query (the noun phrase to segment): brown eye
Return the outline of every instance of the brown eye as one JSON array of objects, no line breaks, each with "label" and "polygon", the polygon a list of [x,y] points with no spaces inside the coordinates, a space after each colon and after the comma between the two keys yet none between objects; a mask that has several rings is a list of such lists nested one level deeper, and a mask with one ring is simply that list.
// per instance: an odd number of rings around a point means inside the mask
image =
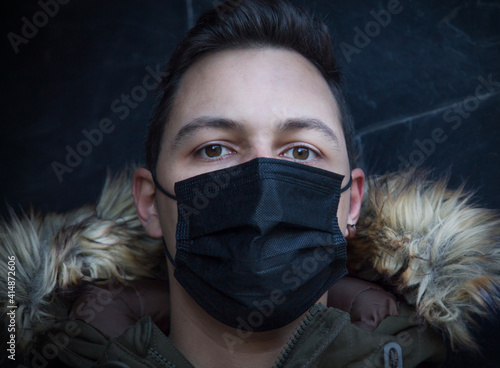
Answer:
[{"label": "brown eye", "polygon": [[308,148],[302,147],[294,147],[293,150],[292,155],[293,153],[293,158],[299,160],[307,160],[309,157],[310,152]]},{"label": "brown eye", "polygon": [[227,147],[221,144],[212,143],[211,145],[210,143],[196,150],[195,155],[200,159],[207,161],[214,161],[222,159],[229,155],[230,155],[236,152]]},{"label": "brown eye", "polygon": [[304,146],[298,146],[287,149],[282,155],[282,156],[298,161],[310,162],[311,161],[318,157],[319,155],[314,149]]},{"label": "brown eye", "polygon": [[222,147],[219,145],[212,145],[205,147],[203,150],[206,156],[209,157],[217,157],[221,155],[222,151]]}]

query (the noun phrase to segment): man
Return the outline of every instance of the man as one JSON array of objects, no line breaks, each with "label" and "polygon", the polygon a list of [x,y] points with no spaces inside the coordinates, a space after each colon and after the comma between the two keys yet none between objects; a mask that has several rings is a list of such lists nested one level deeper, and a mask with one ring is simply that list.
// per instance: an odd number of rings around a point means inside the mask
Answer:
[{"label": "man", "polygon": [[[175,193],[174,183],[197,175],[238,165],[258,157],[274,158],[308,165],[344,175],[343,187],[352,179],[351,188],[341,194],[338,212],[339,228],[348,236],[348,224],[355,224],[358,217],[363,190],[364,173],[359,169],[350,169],[339,109],[325,80],[315,66],[297,52],[266,46],[210,53],[192,64],[184,75],[163,134],[161,148],[155,169],[158,182],[171,193]],[[235,364],[239,367],[271,366],[302,317],[279,329],[267,332],[249,334],[244,343],[235,345],[233,354],[229,354],[224,337],[227,333],[237,334],[207,314],[186,292],[174,276],[174,267],[170,262],[169,271],[171,298],[171,341],[196,366],[230,366]],[[168,250],[174,258],[176,252],[177,202],[156,190],[151,171],[141,168],[135,173],[134,194],[140,220],[151,237],[164,237]],[[202,210],[196,216],[219,216]],[[326,305],[327,294],[317,300]],[[222,201],[226,199],[221,195],[211,200]],[[252,354],[261,350],[263,354]]]},{"label": "man", "polygon": [[[346,238],[358,219],[364,187],[364,175],[361,169],[353,167],[352,126],[340,83],[339,73],[326,27],[287,2],[281,1],[249,1],[236,5],[226,12],[216,8],[204,15],[181,43],[170,60],[157,109],[150,126],[147,143],[148,169],[138,169],[134,178],[134,196],[140,220],[149,235],[155,238],[163,238],[169,258],[169,274],[171,298],[171,326],[169,338],[179,351],[196,367],[235,366],[242,367],[271,366],[302,319],[304,311],[278,328],[254,333],[246,318],[236,318],[239,323],[232,324],[205,305],[211,302],[206,295],[217,295],[197,288],[205,288],[203,281],[178,280],[176,252],[179,248],[179,223],[190,225],[201,217],[225,217],[220,213],[212,211],[209,202],[223,202],[225,207],[246,205],[244,201],[233,203],[216,187],[214,192],[198,190],[198,208],[194,197],[191,203],[178,204],[176,183],[203,174],[234,167],[240,170],[251,170],[246,166],[237,166],[259,158],[269,158],[302,164],[342,175],[341,187],[347,189],[341,193],[337,211],[338,231]],[[238,238],[246,239],[239,229],[225,246],[245,247]],[[324,289],[316,300],[311,301],[308,308],[317,302],[327,305],[327,293]],[[206,273],[223,272],[220,267],[211,267],[209,256],[205,261]],[[272,304],[267,319],[277,319],[279,315]],[[303,216],[323,216],[303,207]],[[278,275],[284,284],[292,266]],[[319,290],[307,289],[303,298],[316,294]],[[286,304],[288,295],[280,295],[279,301]],[[238,255],[225,261],[238,263]],[[225,308],[219,301],[212,301],[220,308]],[[200,241],[197,247],[209,246],[205,244]],[[230,305],[223,313],[231,313]],[[228,278],[237,276],[228,272]],[[252,196],[243,191],[242,196]],[[265,322],[253,321],[257,325]],[[289,198],[292,207],[295,202]]]}]

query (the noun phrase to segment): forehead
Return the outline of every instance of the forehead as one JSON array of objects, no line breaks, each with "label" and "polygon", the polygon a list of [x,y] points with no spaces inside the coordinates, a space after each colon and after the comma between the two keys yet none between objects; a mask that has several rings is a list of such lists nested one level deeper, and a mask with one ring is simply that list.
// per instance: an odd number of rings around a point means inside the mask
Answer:
[{"label": "forehead", "polygon": [[268,125],[279,119],[307,117],[323,120],[343,138],[336,101],[324,78],[314,65],[301,55],[292,51],[273,48],[253,48],[247,49],[225,50],[205,56],[193,64],[184,75],[174,103],[168,128],[172,133],[199,116],[220,116],[250,124]]}]

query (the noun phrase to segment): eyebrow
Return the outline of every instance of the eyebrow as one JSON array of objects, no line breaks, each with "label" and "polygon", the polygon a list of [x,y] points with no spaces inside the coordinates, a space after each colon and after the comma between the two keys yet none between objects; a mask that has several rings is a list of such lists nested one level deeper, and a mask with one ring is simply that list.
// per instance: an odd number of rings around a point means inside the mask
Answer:
[{"label": "eyebrow", "polygon": [[179,146],[190,136],[196,132],[203,129],[213,128],[227,130],[233,130],[242,131],[244,128],[242,124],[230,119],[220,117],[202,116],[193,120],[179,130],[173,140],[172,144],[171,149],[174,149]]},{"label": "eyebrow", "polygon": [[300,130],[304,129],[315,130],[320,132],[324,134],[328,139],[333,141],[337,151],[340,147],[340,141],[336,133],[329,127],[325,123],[318,119],[310,118],[291,118],[284,121],[279,122],[275,130],[278,132],[287,132]]}]

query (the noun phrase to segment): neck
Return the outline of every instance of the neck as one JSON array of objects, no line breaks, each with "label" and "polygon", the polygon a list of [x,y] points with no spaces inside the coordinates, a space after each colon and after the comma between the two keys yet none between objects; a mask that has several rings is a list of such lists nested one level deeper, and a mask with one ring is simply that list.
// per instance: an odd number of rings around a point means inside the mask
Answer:
[{"label": "neck", "polygon": [[[171,310],[171,328],[169,337],[178,350],[197,368],[234,367],[242,368],[253,367],[271,367],[277,359],[302,317],[282,328],[266,332],[253,332],[234,329],[219,322],[205,312],[202,308],[198,306],[182,287],[178,284],[173,276],[171,282],[172,303]],[[326,299],[325,295],[322,299]]]}]

